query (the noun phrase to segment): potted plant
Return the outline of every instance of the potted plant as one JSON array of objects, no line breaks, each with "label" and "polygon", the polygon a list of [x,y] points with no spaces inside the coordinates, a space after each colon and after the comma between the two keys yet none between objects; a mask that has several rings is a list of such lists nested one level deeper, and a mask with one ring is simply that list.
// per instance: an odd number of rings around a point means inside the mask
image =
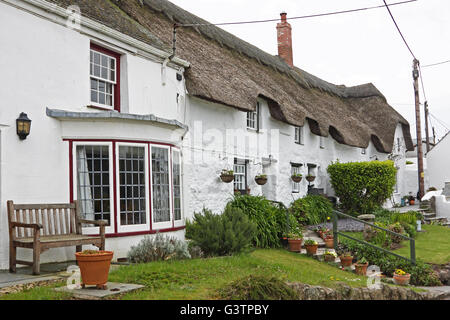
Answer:
[{"label": "potted plant", "polygon": [[324,234],[328,232],[329,230],[328,228],[324,227],[320,227],[317,231],[317,232],[319,236],[319,237],[323,239],[324,238]]},{"label": "potted plant", "polygon": [[409,203],[410,205],[414,205],[415,204],[415,200],[414,196],[410,195],[408,199],[409,199]]},{"label": "potted plant", "polygon": [[324,239],[325,244],[326,248],[334,248],[334,238],[332,234],[327,234]]},{"label": "potted plant", "polygon": [[363,257],[361,259],[356,262],[355,267],[355,273],[359,275],[366,275],[368,265],[368,261]]},{"label": "potted plant", "polygon": [[265,185],[267,182],[267,175],[265,174],[260,174],[255,177],[255,180],[258,185]]},{"label": "potted plant", "polygon": [[395,284],[400,285],[408,285],[410,280],[410,274],[400,269],[396,269],[393,275],[393,279]]},{"label": "potted plant", "polygon": [[223,169],[220,175],[221,180],[226,183],[229,183],[233,181],[234,179],[234,171],[232,170]]},{"label": "potted plant", "polygon": [[288,236],[288,240],[289,250],[293,252],[299,252],[301,251],[301,247],[303,240],[303,235],[300,229],[298,228],[289,233]]},{"label": "potted plant", "polygon": [[318,246],[318,242],[314,241],[316,240],[309,239],[305,241],[305,247],[308,255],[312,255],[316,254]]},{"label": "potted plant", "polygon": [[342,267],[350,267],[352,265],[353,257],[351,253],[349,252],[343,253],[340,257]]},{"label": "potted plant", "polygon": [[108,279],[109,270],[111,261],[113,257],[113,251],[93,250],[84,250],[84,251],[75,253],[76,259],[81,272],[82,284],[83,289],[87,285],[96,285],[97,288],[105,290]]},{"label": "potted plant", "polygon": [[337,258],[337,254],[336,253],[332,251],[326,250],[324,254],[324,261],[327,262],[335,262],[336,258]]},{"label": "potted plant", "polygon": [[310,174],[309,173],[306,177],[306,179],[308,182],[312,182],[314,181],[316,177],[314,175]]},{"label": "potted plant", "polygon": [[302,174],[298,173],[295,173],[291,175],[291,179],[296,183],[297,183],[301,182],[302,178]]}]

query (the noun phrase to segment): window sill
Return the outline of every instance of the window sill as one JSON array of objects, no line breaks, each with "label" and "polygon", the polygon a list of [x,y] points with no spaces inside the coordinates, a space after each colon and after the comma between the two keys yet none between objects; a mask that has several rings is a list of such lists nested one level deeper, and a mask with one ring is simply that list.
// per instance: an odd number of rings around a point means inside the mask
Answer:
[{"label": "window sill", "polygon": [[251,128],[247,127],[247,131],[256,133],[260,133],[260,130],[258,129]]},{"label": "window sill", "polygon": [[117,111],[111,108],[105,107],[94,105],[88,105],[87,108],[95,109],[105,111]]}]

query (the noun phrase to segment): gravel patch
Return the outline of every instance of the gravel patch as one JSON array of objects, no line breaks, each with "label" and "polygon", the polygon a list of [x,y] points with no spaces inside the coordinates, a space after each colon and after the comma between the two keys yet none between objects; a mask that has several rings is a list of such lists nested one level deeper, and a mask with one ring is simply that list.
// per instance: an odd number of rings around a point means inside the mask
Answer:
[{"label": "gravel patch", "polygon": [[[365,230],[364,229],[364,224],[360,222],[350,219],[339,219],[337,223],[338,232],[339,231],[356,232]],[[325,227],[331,230],[332,230],[333,226],[334,225],[330,222],[326,222],[328,223],[324,223],[316,225],[308,226],[308,229],[312,230],[318,227]]]}]

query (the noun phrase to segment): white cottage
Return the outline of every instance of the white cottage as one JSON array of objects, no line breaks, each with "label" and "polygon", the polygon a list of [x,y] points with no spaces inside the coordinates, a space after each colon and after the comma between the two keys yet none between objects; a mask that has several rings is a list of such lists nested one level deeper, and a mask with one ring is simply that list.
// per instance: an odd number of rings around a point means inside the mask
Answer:
[{"label": "white cottage", "polygon": [[[278,27],[279,56],[273,56],[214,26],[177,27],[176,56],[172,54],[173,24],[205,24],[203,20],[164,0],[125,1],[1,0],[0,5],[0,42],[2,46],[0,64],[0,96],[3,101],[0,113],[0,269],[8,268],[8,248],[6,200],[18,203],[65,203],[79,200],[84,218],[108,220],[106,248],[115,251],[115,258],[125,257],[129,247],[141,240],[144,235],[162,232],[183,238],[185,220],[204,207],[220,213],[235,191],[259,195],[288,204],[294,199],[304,196],[309,188],[333,196],[325,168],[333,161],[353,161],[395,159],[399,169],[398,197],[401,193],[405,153],[412,145],[408,122],[388,105],[383,95],[371,84],[354,87],[336,86],[307,73],[293,65],[290,27],[283,14]],[[72,260],[75,248],[51,249],[41,256],[41,262]],[[16,121],[23,112],[32,120],[29,136],[18,136]],[[308,186],[308,182],[293,183],[290,177],[293,172],[316,175],[316,180]],[[224,184],[218,176],[223,169],[235,170],[234,183]],[[269,175],[267,184],[259,187],[253,178],[261,173]],[[22,260],[30,260],[31,253],[24,250],[17,253]],[[96,232],[87,227],[82,231],[87,234]]]}]

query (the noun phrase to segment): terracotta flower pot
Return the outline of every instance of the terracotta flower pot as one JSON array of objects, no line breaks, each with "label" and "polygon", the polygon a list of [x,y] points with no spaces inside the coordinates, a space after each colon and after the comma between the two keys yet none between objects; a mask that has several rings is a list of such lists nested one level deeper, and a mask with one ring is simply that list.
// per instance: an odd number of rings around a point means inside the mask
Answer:
[{"label": "terracotta flower pot", "polygon": [[316,254],[318,246],[318,244],[312,245],[306,245],[305,243],[305,247],[308,255],[312,255]]},{"label": "terracotta flower pot", "polygon": [[393,277],[394,283],[398,285],[408,285],[410,281],[410,274],[400,275],[394,274]]},{"label": "terracotta flower pot", "polygon": [[265,185],[267,182],[267,178],[262,177],[259,177],[255,178],[256,183],[259,185]]},{"label": "terracotta flower pot", "polygon": [[324,261],[327,262],[333,262],[335,261],[335,257],[331,255],[327,254],[325,255],[324,256]]},{"label": "terracotta flower pot", "polygon": [[226,183],[229,183],[233,181],[234,179],[234,175],[233,175],[224,174],[220,175],[221,180]]},{"label": "terracotta flower pot", "polygon": [[99,288],[106,289],[106,284],[108,280],[108,275],[111,261],[113,257],[113,251],[99,251],[95,254],[84,254],[80,252],[75,253],[76,259],[81,272],[82,284],[83,288],[86,285],[95,285]]},{"label": "terracotta flower pot", "polygon": [[332,237],[328,237],[324,239],[325,244],[326,248],[334,248],[334,238]]},{"label": "terracotta flower pot", "polygon": [[299,252],[301,251],[301,247],[303,239],[293,239],[289,238],[288,241],[289,247],[289,251],[295,252]]},{"label": "terracotta flower pot", "polygon": [[352,264],[353,257],[351,256],[341,256],[340,258],[342,267],[350,267]]},{"label": "terracotta flower pot", "polygon": [[292,176],[291,179],[296,183],[297,183],[301,182],[302,178],[302,176]]},{"label": "terracotta flower pot", "polygon": [[359,275],[366,275],[368,264],[369,263],[364,263],[366,264],[355,264],[355,273]]}]

